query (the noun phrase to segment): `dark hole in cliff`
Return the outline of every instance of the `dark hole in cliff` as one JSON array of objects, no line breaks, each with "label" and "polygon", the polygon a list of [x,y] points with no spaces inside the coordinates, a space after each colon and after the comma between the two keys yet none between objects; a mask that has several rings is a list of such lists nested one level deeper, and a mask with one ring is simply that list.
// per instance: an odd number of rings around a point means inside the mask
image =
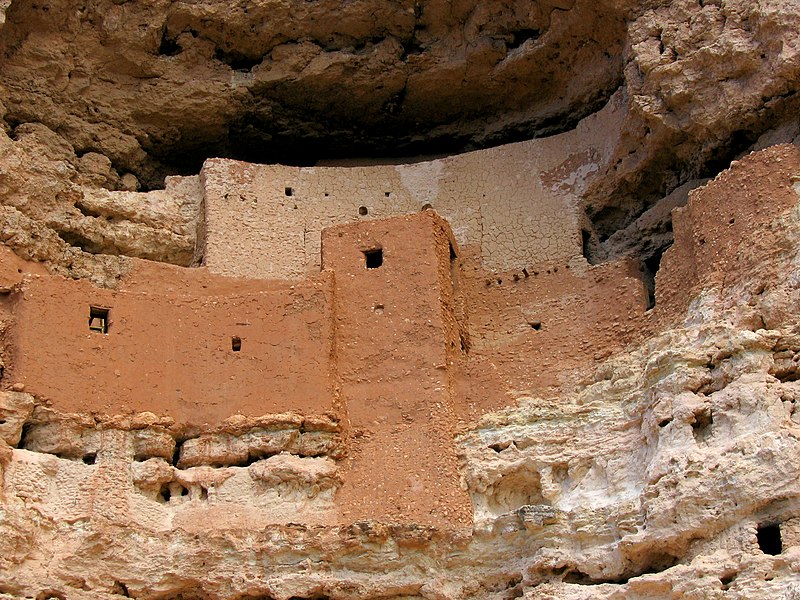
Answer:
[{"label": "dark hole in cliff", "polygon": [[109,309],[100,307],[91,306],[90,309],[89,320],[88,322],[90,331],[104,334],[108,334],[109,322]]},{"label": "dark hole in cliff", "polygon": [[751,147],[756,141],[759,135],[757,131],[740,130],[732,132],[727,142],[719,147],[718,152],[714,152],[714,157],[707,162],[701,176],[713,178],[722,171],[729,168],[731,161]]},{"label": "dark hole in cliff", "polygon": [[241,338],[238,336],[233,336],[231,339],[231,347],[233,352],[238,352],[241,350],[242,342]]},{"label": "dark hole in cliff", "polygon": [[759,548],[764,553],[770,555],[777,555],[782,553],[782,541],[780,528],[779,524],[768,524],[757,527],[756,535]]},{"label": "dark hole in cliff", "polygon": [[455,250],[452,244],[449,244],[449,257],[451,262],[453,262],[457,259],[457,255]]},{"label": "dark hole in cliff", "polygon": [[381,248],[372,250],[362,252],[365,257],[365,265],[367,269],[375,269],[381,267],[383,263],[383,252]]},{"label": "dark hole in cliff", "polygon": [[541,330],[542,326],[542,325],[541,321],[535,320],[529,322],[529,326],[534,330],[537,331]]},{"label": "dark hole in cliff", "polygon": [[98,212],[93,210],[77,202],[73,206],[78,209],[84,216],[96,218],[100,218],[103,216]]},{"label": "dark hole in cliff", "polygon": [[175,38],[169,38],[166,28],[163,29],[161,40],[158,51],[158,54],[164,56],[175,56],[181,53],[182,49]]},{"label": "dark hole in cliff", "polygon": [[582,245],[582,254],[587,261],[591,262],[591,250],[590,246],[591,240],[591,233],[584,229],[581,231]]},{"label": "dark hole in cliff", "polygon": [[84,464],[90,465],[94,465],[96,462],[96,454],[94,453],[88,453],[83,456],[82,460]]},{"label": "dark hole in cliff", "polygon": [[285,187],[284,192],[285,196],[289,197],[293,196],[294,192],[293,188],[289,187]]},{"label": "dark hole in cliff", "polygon": [[262,57],[253,57],[237,52],[226,52],[220,48],[216,48],[214,55],[215,59],[228,65],[232,70],[239,71],[249,71],[254,67],[262,62]]},{"label": "dark hole in cliff", "polygon": [[517,48],[529,40],[535,41],[541,35],[541,31],[537,29],[520,29],[512,33],[512,40],[510,44],[507,44],[507,49],[509,50]]},{"label": "dark hole in cliff", "polygon": [[713,415],[711,409],[706,407],[695,414],[692,425],[693,435],[697,443],[705,442],[710,436],[713,423]]},{"label": "dark hole in cliff", "polygon": [[728,590],[733,582],[737,578],[737,573],[729,573],[724,575],[720,577],[721,588],[723,591]]},{"label": "dark hole in cliff", "polygon": [[129,591],[126,585],[122,581],[115,580],[112,589],[112,594],[119,595],[125,597],[130,597]]},{"label": "dark hole in cliff", "polygon": [[658,272],[663,254],[670,245],[658,249],[650,256],[642,261],[641,269],[643,282],[645,286],[647,297],[647,310],[652,309],[656,303],[656,275]]},{"label": "dark hole in cliff", "polygon": [[358,210],[358,212],[360,216],[364,216],[368,215],[368,208],[365,206],[360,206]]},{"label": "dark hole in cliff", "polygon": [[164,503],[169,503],[171,496],[171,492],[168,484],[163,484],[160,489],[158,496],[158,500]]},{"label": "dark hole in cliff", "polygon": [[103,247],[79,233],[70,231],[58,231],[57,233],[60,238],[69,245],[80,249],[85,252],[93,254],[99,254],[103,253]]}]

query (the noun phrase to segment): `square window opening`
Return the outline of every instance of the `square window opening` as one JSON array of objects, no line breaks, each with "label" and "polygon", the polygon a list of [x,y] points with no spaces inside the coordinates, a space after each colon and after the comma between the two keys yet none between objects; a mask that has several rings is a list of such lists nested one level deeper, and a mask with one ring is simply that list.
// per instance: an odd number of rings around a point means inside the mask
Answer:
[{"label": "square window opening", "polygon": [[362,252],[365,257],[365,264],[367,269],[375,269],[381,267],[383,263],[383,252],[382,248],[375,249]]},{"label": "square window opening", "polygon": [[231,340],[231,344],[232,350],[233,352],[237,352],[241,351],[242,339],[238,336],[233,336]]},{"label": "square window opening", "polygon": [[106,334],[108,333],[109,319],[109,309],[90,306],[89,326],[90,331]]},{"label": "square window opening", "polygon": [[285,196],[290,197],[294,195],[294,191],[292,187],[285,187],[284,190]]}]

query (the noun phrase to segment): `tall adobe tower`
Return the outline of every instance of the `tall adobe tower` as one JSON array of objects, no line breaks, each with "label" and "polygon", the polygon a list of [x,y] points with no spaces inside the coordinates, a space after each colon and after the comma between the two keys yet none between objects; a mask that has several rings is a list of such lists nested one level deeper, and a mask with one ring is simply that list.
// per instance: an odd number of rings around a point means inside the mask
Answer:
[{"label": "tall adobe tower", "polygon": [[[339,382],[356,444],[342,490],[340,506],[347,506],[348,518],[412,517],[419,522],[471,519],[468,495],[460,489],[453,438],[453,369],[463,346],[464,326],[456,317],[456,246],[448,224],[431,210],[412,215],[332,227],[322,233],[323,268],[335,272],[334,341]],[[361,430],[371,430],[370,437],[359,437]]]}]

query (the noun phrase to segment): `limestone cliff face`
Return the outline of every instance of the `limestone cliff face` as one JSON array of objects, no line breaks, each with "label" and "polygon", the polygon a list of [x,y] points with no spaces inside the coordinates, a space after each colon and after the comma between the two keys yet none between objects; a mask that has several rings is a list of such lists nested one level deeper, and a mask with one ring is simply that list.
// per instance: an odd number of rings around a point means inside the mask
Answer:
[{"label": "limestone cliff face", "polygon": [[[800,10],[789,0],[608,1],[279,1],[240,2],[8,0],[0,2],[0,434],[0,599],[113,600],[399,599],[800,598],[800,324],[800,158],[797,143]],[[153,286],[179,310],[199,310],[188,272],[203,271],[209,193],[219,209],[242,204],[247,225],[260,234],[260,215],[292,224],[292,239],[307,264],[319,268],[319,231],[331,224],[419,211],[431,205],[458,226],[440,270],[453,314],[446,360],[425,366],[460,404],[414,415],[393,404],[374,420],[347,413],[336,399],[328,412],[257,412],[238,415],[236,389],[219,398],[177,398],[182,407],[213,401],[220,421],[180,423],[163,411],[95,410],[96,398],[60,398],[57,371],[43,388],[13,379],[36,353],[19,358],[19,306],[48,287],[29,282],[72,279],[111,298],[132,288],[147,307]],[[217,157],[303,164],[329,159],[455,153],[520,140],[513,149],[376,170],[370,187],[338,173],[268,169],[204,160]],[[355,499],[347,481],[365,455],[385,480],[416,463],[435,465],[423,480],[410,474],[393,489],[370,488]],[[249,301],[264,290],[210,279],[201,281],[204,308],[234,290]],[[353,520],[347,509],[393,502],[392,518]],[[517,245],[529,237],[550,259],[522,268]],[[229,257],[252,249],[226,230],[210,236]],[[428,488],[437,492],[435,523],[406,508],[429,504]],[[293,281],[282,284],[309,314],[319,309]],[[322,218],[306,206],[298,180],[328,212]],[[373,381],[354,372],[350,384],[369,400]],[[534,296],[537,288],[566,287],[558,298]],[[101,363],[106,382],[124,379],[122,371]],[[391,304],[371,303],[368,318],[392,312]],[[440,436],[415,435],[415,417]],[[559,270],[586,286],[553,283]],[[146,270],[142,260],[170,264],[167,271]],[[505,255],[490,264],[486,248]]]}]

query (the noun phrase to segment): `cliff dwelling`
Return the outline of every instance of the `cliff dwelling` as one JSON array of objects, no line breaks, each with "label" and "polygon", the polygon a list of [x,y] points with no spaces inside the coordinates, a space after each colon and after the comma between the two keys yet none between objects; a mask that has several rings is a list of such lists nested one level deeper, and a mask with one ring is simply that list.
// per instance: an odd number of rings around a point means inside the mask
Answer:
[{"label": "cliff dwelling", "polygon": [[183,2],[12,0],[0,3],[0,580],[0,600],[348,600],[800,598],[800,324],[800,123],[797,119],[800,14],[790,2],[699,2],[372,2]]}]

